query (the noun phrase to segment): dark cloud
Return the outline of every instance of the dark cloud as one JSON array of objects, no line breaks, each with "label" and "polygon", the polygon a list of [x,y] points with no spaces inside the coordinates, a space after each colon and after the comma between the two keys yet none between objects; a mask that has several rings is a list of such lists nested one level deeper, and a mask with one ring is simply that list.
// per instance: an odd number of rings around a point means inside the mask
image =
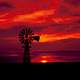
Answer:
[{"label": "dark cloud", "polygon": [[52,51],[61,51],[59,50],[65,51],[63,50],[67,51],[71,50],[69,51],[73,50],[72,51],[78,50],[79,52],[80,48],[80,39],[66,39],[62,40],[49,43],[41,43],[43,44],[36,43],[38,44],[33,44],[33,48],[32,46],[33,50],[36,50],[47,51],[45,50],[49,51],[47,50]]},{"label": "dark cloud", "polygon": [[59,13],[58,11],[59,15],[60,15],[64,16],[62,15],[66,16],[68,15],[79,16],[80,14],[80,0],[64,0],[60,6],[59,11],[58,9]]},{"label": "dark cloud", "polygon": [[69,4],[71,4],[75,6],[80,6],[80,0],[63,0]]},{"label": "dark cloud", "polygon": [[13,9],[13,5],[7,2],[0,2],[0,13],[5,12],[11,11]]}]

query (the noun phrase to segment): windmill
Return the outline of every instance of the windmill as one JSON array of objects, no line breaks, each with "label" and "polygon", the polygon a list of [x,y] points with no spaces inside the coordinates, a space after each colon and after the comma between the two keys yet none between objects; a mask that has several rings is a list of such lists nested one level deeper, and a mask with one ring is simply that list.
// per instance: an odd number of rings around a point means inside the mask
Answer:
[{"label": "windmill", "polygon": [[41,36],[38,36],[34,35],[34,34],[30,27],[23,26],[27,28],[22,29],[19,33],[18,36],[20,43],[21,41],[22,46],[24,49],[24,55],[23,59],[24,63],[30,63],[31,62],[30,59],[31,61],[30,56],[30,51],[31,45],[34,40],[39,41],[40,37]]}]

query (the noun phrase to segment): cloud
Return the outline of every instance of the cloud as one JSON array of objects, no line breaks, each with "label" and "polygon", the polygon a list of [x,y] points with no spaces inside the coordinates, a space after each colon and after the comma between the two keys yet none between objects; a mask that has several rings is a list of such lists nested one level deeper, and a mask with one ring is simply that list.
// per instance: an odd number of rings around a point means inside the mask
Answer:
[{"label": "cloud", "polygon": [[[31,13],[26,13],[24,14],[20,13],[22,14],[17,14],[15,15],[14,13],[12,17],[11,13],[6,13],[2,15],[1,13],[0,18],[0,23],[1,21],[0,26],[3,26],[1,27],[0,28],[1,29],[7,29],[13,27],[12,25],[19,23],[28,24],[34,25],[35,24],[42,24],[40,25],[46,24],[44,25],[53,24],[74,24],[78,22],[79,20],[80,22],[80,16],[70,16],[72,15],[68,16],[66,16],[62,15],[64,16],[56,15],[56,12],[55,11],[57,10],[53,9],[49,9],[45,10],[38,10]],[[6,26],[8,27],[3,27]]]},{"label": "cloud", "polygon": [[25,22],[34,23],[32,24],[36,23],[34,24],[40,23],[44,24],[42,23],[49,24],[53,23],[56,24],[65,24],[76,23],[74,22],[80,20],[80,16],[56,16],[55,11],[56,10],[52,9],[50,10],[45,10],[37,11],[33,13],[29,14],[18,15],[15,17],[14,18],[12,21],[15,22]]},{"label": "cloud", "polygon": [[3,12],[11,10],[13,7],[10,3],[9,5],[9,2],[3,1],[1,2],[0,3],[0,11]]},{"label": "cloud", "polygon": [[16,16],[13,20],[15,22],[20,21],[24,21],[36,19],[40,17],[46,17],[52,15],[54,15],[55,11],[56,10],[52,9],[50,10],[44,10],[36,11],[30,14],[25,14]]},{"label": "cloud", "polygon": [[71,39],[69,38],[73,39],[71,38],[80,39],[80,33],[73,33],[69,34],[61,33],[57,33],[55,34],[42,34],[40,40],[41,43],[49,42],[53,42],[65,39]]},{"label": "cloud", "polygon": [[[80,39],[80,33],[56,33],[54,34],[39,34],[40,36],[40,42],[39,40],[40,43],[53,42],[62,40],[67,39]],[[0,40],[5,40],[13,42],[17,42],[16,41],[18,42],[18,37],[17,36],[11,37],[13,36],[9,37],[11,36],[7,37],[9,36],[5,37],[7,36],[3,37],[1,37]],[[37,35],[38,35],[38,34],[37,33]]]}]

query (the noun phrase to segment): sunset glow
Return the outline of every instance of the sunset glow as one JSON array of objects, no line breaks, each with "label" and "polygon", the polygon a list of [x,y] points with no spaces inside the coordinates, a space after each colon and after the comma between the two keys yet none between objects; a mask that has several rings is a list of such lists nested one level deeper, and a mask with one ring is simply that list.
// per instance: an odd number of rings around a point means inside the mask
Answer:
[{"label": "sunset glow", "polygon": [[68,34],[63,33],[60,33],[56,34],[45,34],[41,35],[40,42],[44,42],[42,43],[47,42],[52,42],[60,40],[69,39],[71,38],[80,39],[80,33],[76,33]]},{"label": "sunset glow", "polygon": [[41,63],[47,63],[49,61],[45,60],[41,60]]},{"label": "sunset glow", "polygon": [[[63,56],[62,52],[58,54],[54,52],[50,52],[53,54],[51,54],[48,52],[43,52],[39,53],[39,52],[33,54],[32,51],[51,51],[80,51],[80,0],[0,0],[0,56],[2,55],[9,54],[7,55],[13,54],[22,56],[23,54],[23,48],[21,47],[24,45],[19,42],[19,35],[18,35],[21,30],[26,27],[30,27],[34,34],[36,34],[33,36],[37,36],[36,35],[41,38],[39,39],[41,40],[37,40],[37,39],[32,42],[30,54],[32,57],[31,61],[33,62],[31,63],[41,63],[56,62],[61,61],[61,62],[65,61],[65,56],[62,61],[62,57]],[[76,56],[76,54],[74,54],[74,52],[72,52],[73,54],[71,55]],[[72,56],[71,56],[66,59],[71,59]],[[59,56],[57,59],[56,56],[57,55]],[[64,56],[67,54],[65,53],[64,53]],[[70,55],[70,52],[69,54],[66,55]],[[8,53],[11,52],[10,54]],[[33,39],[35,39],[34,37]],[[61,58],[59,58],[60,56]]]}]

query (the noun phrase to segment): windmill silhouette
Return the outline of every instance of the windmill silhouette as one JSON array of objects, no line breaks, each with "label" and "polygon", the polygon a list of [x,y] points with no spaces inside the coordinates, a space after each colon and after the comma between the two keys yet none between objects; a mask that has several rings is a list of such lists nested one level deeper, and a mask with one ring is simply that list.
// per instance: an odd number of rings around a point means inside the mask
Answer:
[{"label": "windmill silhouette", "polygon": [[39,41],[40,37],[41,36],[38,36],[34,35],[34,34],[30,27],[26,26],[28,27],[24,26],[25,27],[27,27],[23,29],[19,32],[18,36],[20,43],[21,41],[22,46],[24,49],[24,53],[23,62],[26,63],[30,63],[31,62],[30,59],[31,61],[30,55],[30,51],[31,45],[33,41],[34,40]]}]

